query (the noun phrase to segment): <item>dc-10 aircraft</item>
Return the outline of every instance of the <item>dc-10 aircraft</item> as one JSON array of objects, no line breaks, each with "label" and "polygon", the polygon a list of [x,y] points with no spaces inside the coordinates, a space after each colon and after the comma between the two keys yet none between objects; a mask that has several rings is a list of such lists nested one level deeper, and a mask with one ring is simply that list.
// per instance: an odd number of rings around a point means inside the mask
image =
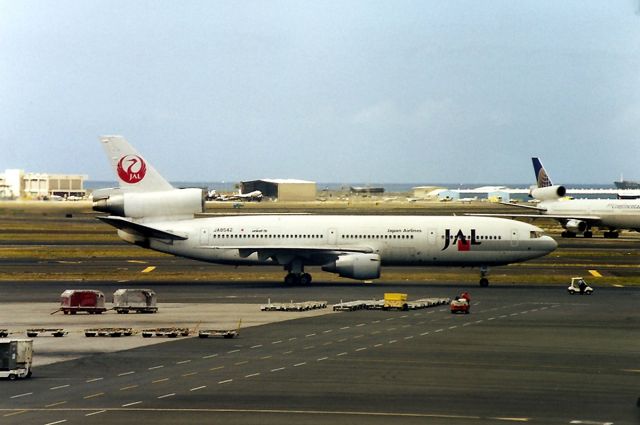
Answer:
[{"label": "dc-10 aircraft", "polygon": [[[525,218],[535,219],[548,218],[557,220],[563,227],[562,237],[574,237],[581,232],[586,239],[593,236],[592,227],[609,229],[603,233],[605,238],[618,238],[620,229],[629,229],[640,231],[640,200],[634,199],[565,199],[566,187],[559,185],[554,185],[538,157],[533,157],[532,161],[537,184],[530,189],[530,197],[540,201],[536,206],[528,206],[512,204],[505,204],[511,206],[528,209],[535,213],[529,214],[486,214],[494,217]],[[485,214],[473,214],[479,216]]]},{"label": "dc-10 aircraft", "polygon": [[98,190],[94,194],[94,209],[111,215],[98,218],[116,228],[122,240],[147,248],[183,257],[215,263],[237,265],[280,265],[288,272],[284,280],[288,284],[309,284],[313,277],[304,271],[304,266],[321,266],[324,271],[338,274],[342,277],[363,280],[380,278],[381,266],[479,266],[481,274],[480,286],[488,286],[488,268],[528,260],[546,255],[557,247],[557,243],[536,226],[516,221],[490,217],[420,216],[363,216],[289,215],[284,214],[201,217],[194,218],[194,214],[204,212],[203,189],[175,189],[120,136],[106,136],[100,139],[119,180],[119,188]]}]

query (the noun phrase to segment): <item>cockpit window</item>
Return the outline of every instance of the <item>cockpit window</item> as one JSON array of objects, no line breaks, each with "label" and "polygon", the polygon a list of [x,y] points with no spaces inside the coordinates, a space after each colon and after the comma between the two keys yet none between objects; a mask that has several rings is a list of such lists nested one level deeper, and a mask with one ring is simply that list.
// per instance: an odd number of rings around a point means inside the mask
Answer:
[{"label": "cockpit window", "polygon": [[544,232],[540,231],[530,231],[530,239],[534,239],[541,238],[544,234]]}]

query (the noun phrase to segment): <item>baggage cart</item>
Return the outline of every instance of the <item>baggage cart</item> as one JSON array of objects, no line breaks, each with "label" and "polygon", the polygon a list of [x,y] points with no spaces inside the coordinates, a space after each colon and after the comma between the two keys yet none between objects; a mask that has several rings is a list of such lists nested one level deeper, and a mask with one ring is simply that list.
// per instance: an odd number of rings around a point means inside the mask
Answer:
[{"label": "baggage cart", "polygon": [[126,314],[130,312],[143,313],[155,313],[158,311],[156,294],[152,289],[127,288],[116,290],[113,295],[113,309],[120,314]]},{"label": "baggage cart", "polygon": [[82,289],[80,290],[66,290],[61,294],[60,301],[60,307],[58,311],[63,311],[64,314],[70,314],[74,315],[78,312],[86,312],[90,314],[100,314],[106,311],[105,304],[105,296],[101,291],[88,289]]}]

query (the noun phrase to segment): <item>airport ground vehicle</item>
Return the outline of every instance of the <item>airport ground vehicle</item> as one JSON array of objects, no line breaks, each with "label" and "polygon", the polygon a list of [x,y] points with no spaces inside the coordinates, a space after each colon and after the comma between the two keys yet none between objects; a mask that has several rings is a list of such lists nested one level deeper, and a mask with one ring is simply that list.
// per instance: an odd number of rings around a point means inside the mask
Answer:
[{"label": "airport ground vehicle", "polygon": [[145,313],[155,313],[159,310],[156,304],[156,293],[150,289],[125,288],[116,290],[113,295],[113,309],[120,314],[125,314],[130,312]]},{"label": "airport ground vehicle", "polygon": [[450,310],[452,314],[459,313],[469,314],[470,310],[471,297],[468,292],[464,292],[454,298],[450,303]]},{"label": "airport ground vehicle", "polygon": [[88,289],[82,289],[78,290],[66,290],[61,294],[59,311],[63,311],[64,314],[75,314],[80,311],[87,312],[90,314],[100,314],[106,311],[105,302],[105,296],[101,291]]},{"label": "airport ground vehicle", "polygon": [[404,310],[408,310],[407,294],[401,293],[384,293],[384,299],[383,310],[395,309]]},{"label": "airport ground vehicle", "polygon": [[2,338],[0,341],[0,378],[7,378],[10,380],[14,380],[18,378],[29,378],[32,374],[33,340],[29,339],[22,339]]},{"label": "airport ground vehicle", "polygon": [[585,280],[581,277],[573,277],[569,286],[567,290],[570,295],[578,294],[583,295],[591,295],[593,292],[593,288],[587,284]]}]

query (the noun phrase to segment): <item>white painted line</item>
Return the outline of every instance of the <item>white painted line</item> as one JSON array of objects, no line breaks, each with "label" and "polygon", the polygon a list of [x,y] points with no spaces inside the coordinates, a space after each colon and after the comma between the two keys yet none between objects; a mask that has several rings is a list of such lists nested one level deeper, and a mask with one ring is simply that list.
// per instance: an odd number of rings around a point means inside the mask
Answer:
[{"label": "white painted line", "polygon": [[248,361],[242,361],[234,363],[234,365],[243,365],[248,363]]},{"label": "white painted line", "polygon": [[279,368],[273,369],[269,372],[274,372],[281,371],[287,368],[285,367],[281,367]]},{"label": "white painted line", "polygon": [[124,391],[130,389],[138,387],[138,385],[136,384],[132,385],[131,385],[124,387],[120,388],[120,391]]},{"label": "white painted line", "polygon": [[345,330],[350,329],[350,326],[344,326],[346,327],[341,327],[340,330]]},{"label": "white painted line", "polygon": [[292,337],[287,340],[289,341],[293,341],[297,339],[297,337]]},{"label": "white painted line", "polygon": [[346,352],[342,352],[338,354],[336,355],[338,356],[343,356],[349,354]]},{"label": "white painted line", "polygon": [[431,331],[427,331],[419,334],[421,335],[419,336],[424,336],[429,334],[430,332]]},{"label": "white painted line", "polygon": [[347,338],[342,338],[337,341],[338,343],[347,341]]},{"label": "white painted line", "polygon": [[486,320],[491,321],[495,320],[495,317],[493,317],[489,318]]},{"label": "white painted line", "polygon": [[305,335],[305,337],[309,337],[316,336],[316,333],[313,333]]},{"label": "white painted line", "polygon": [[97,393],[89,395],[83,397],[83,399],[89,399],[101,396],[105,394],[104,392],[99,392],[101,393]]},{"label": "white painted line", "polygon": [[68,384],[64,385],[48,388],[51,390],[55,390],[65,388],[71,386]]},{"label": "white painted line", "polygon": [[189,390],[191,392],[206,388],[206,385],[201,386],[197,387],[196,387]]},{"label": "white painted line", "polygon": [[266,356],[260,357],[261,360],[264,360],[269,359],[273,357],[272,355],[270,355]]},{"label": "white painted line", "polygon": [[499,316],[499,318],[505,318],[508,316],[506,315],[503,315]]},{"label": "white painted line", "polygon": [[390,318],[384,319],[387,321],[391,321],[395,319],[392,317]]},{"label": "white painted line", "polygon": [[192,376],[198,374],[198,372],[190,372],[188,373],[182,374],[181,377],[187,377]]},{"label": "white painted line", "polygon": [[98,378],[96,378],[87,380],[84,382],[89,383],[99,381],[105,379],[102,377]]},{"label": "white painted line", "polygon": [[390,331],[394,331],[398,328],[393,327],[392,328],[388,328],[385,330]]},{"label": "white painted line", "polygon": [[227,354],[232,354],[240,351],[240,349],[237,349],[229,351],[228,350]]},{"label": "white painted line", "polygon": [[531,418],[508,417],[491,417],[493,418],[488,418],[490,419],[503,421],[520,422],[527,422],[531,420]]},{"label": "white painted line", "polygon": [[206,355],[208,356],[203,356],[202,359],[206,359],[213,358],[218,356],[217,352],[216,354]]},{"label": "white painted line", "polygon": [[281,340],[277,340],[279,341],[273,341],[272,344],[278,344],[284,342]]},{"label": "white painted line", "polygon": [[29,393],[18,394],[20,395],[16,395],[9,397],[12,399],[19,398],[31,395],[34,393],[32,392],[27,392]]},{"label": "white painted line", "polygon": [[216,366],[218,367],[214,367],[209,369],[210,371],[214,371],[219,370],[224,368],[224,366]]},{"label": "white painted line", "polygon": [[362,334],[360,334],[355,336],[354,335],[353,339],[357,339],[362,338],[366,335]]},{"label": "white painted line", "polygon": [[406,340],[412,339],[415,337],[413,336],[408,336],[403,338]]},{"label": "white painted line", "polygon": [[175,396],[175,393],[168,393],[170,394],[166,394],[161,396],[156,397],[159,399],[161,399],[169,397]]},{"label": "white painted line", "polygon": [[293,353],[293,351],[291,350],[284,352],[281,354],[285,355]]},{"label": "white painted line", "polygon": [[383,344],[379,343],[377,344],[375,344],[374,347],[375,348],[381,347]]},{"label": "white painted line", "polygon": [[395,343],[398,341],[394,339],[395,340],[389,340],[388,343],[391,344]]},{"label": "white painted line", "polygon": [[140,404],[143,402],[141,401],[137,401],[135,402],[129,403],[121,405],[121,407],[127,407],[135,405]]},{"label": "white painted line", "polygon": [[434,331],[434,333],[437,333],[445,331],[443,330],[445,329],[441,328]]},{"label": "white painted line", "polygon": [[366,347],[361,347],[359,348],[358,348],[354,351],[356,352],[363,351],[367,349]]},{"label": "white painted line", "polygon": [[307,346],[302,349],[307,350],[315,348],[315,346],[313,345],[309,346]]},{"label": "white painted line", "polygon": [[128,371],[130,372],[126,372],[118,374],[117,376],[125,376],[130,375],[135,373],[135,371]]},{"label": "white painted line", "polygon": [[334,343],[331,341],[329,341],[322,344],[324,346],[332,345]]},{"label": "white painted line", "polygon": [[293,365],[295,367],[297,367],[308,364],[305,362],[300,362],[302,363],[298,363]]},{"label": "white painted line", "polygon": [[364,323],[359,323],[361,324],[357,324],[356,327],[361,327],[367,325]]},{"label": "white painted line", "polygon": [[457,325],[452,325],[454,326],[451,326],[447,329],[454,329],[458,327]]},{"label": "white painted line", "polygon": [[520,313],[513,313],[511,314],[509,315],[511,316],[516,316]]},{"label": "white painted line", "polygon": [[157,365],[159,366],[149,367],[148,370],[154,370],[159,369],[164,367],[164,365]]},{"label": "white painted line", "polygon": [[15,416],[21,414],[28,412],[28,410],[21,410],[19,411],[18,411],[10,413],[3,415],[5,417]]},{"label": "white painted line", "polygon": [[405,324],[407,325],[403,325],[402,328],[407,328],[412,326],[409,324]]},{"label": "white painted line", "polygon": [[259,372],[257,373],[250,374],[245,376],[245,378],[249,378],[257,376],[261,375],[260,374]]},{"label": "white painted line", "polygon": [[592,425],[613,425],[613,422],[606,422],[592,421],[586,420],[588,421],[578,420],[572,420],[572,421],[568,423],[573,424]]},{"label": "white painted line", "polygon": [[186,360],[182,361],[176,362],[176,364],[185,364],[191,362],[191,360]]},{"label": "white painted line", "polygon": [[56,425],[58,424],[67,422],[67,419],[62,419],[64,420],[58,420],[60,421],[51,422],[44,425]]},{"label": "white painted line", "polygon": [[68,403],[66,402],[68,401],[63,401],[55,403],[54,403],[44,406],[48,408],[58,406],[64,404]]},{"label": "white painted line", "polygon": [[263,346],[262,344],[258,344],[258,345],[251,346],[250,349],[252,349],[259,348]]},{"label": "white painted line", "polygon": [[328,357],[321,357],[323,358],[318,358],[317,361],[320,362],[318,361],[323,361],[328,359]]},{"label": "white painted line", "polygon": [[333,332],[333,329],[331,329],[323,331],[324,334],[325,332],[325,334]]},{"label": "white painted line", "polygon": [[165,378],[161,379],[152,381],[152,384],[168,381],[170,379],[168,378]]},{"label": "white painted line", "polygon": [[466,323],[465,323],[462,325],[463,327],[471,325],[472,324],[468,322]]},{"label": "white painted line", "polygon": [[229,383],[233,381],[233,379],[226,379],[228,380],[219,381],[218,384],[224,384]]},{"label": "white painted line", "polygon": [[98,411],[86,414],[85,416],[91,416],[106,412],[106,410],[100,410]]},{"label": "white painted line", "polygon": [[381,331],[374,331],[369,334],[371,335],[376,335],[381,333]]}]

